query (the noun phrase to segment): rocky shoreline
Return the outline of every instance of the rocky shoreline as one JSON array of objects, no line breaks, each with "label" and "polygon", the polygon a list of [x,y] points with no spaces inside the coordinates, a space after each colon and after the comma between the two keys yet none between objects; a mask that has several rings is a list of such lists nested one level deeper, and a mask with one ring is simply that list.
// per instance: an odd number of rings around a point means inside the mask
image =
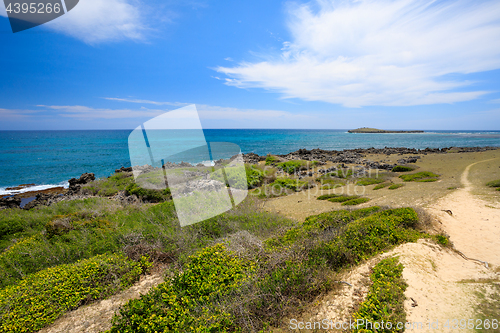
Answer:
[{"label": "rocky shoreline", "polygon": [[[422,157],[418,155],[456,153],[479,152],[500,149],[497,147],[465,147],[431,148],[420,149],[399,147],[387,147],[383,148],[369,148],[347,149],[343,151],[315,149],[310,150],[302,149],[283,155],[274,155],[282,161],[298,160],[315,161],[322,165],[328,162],[339,164],[350,164],[363,165],[370,169],[390,170],[396,165],[367,159],[367,155],[410,155],[397,160],[398,164],[414,163]],[[36,191],[31,191],[8,195],[0,196],[0,209],[15,208],[31,209],[39,205],[49,205],[64,200],[72,200],[86,198],[91,196],[80,191],[82,186],[95,180],[95,175],[91,173],[86,173],[77,178],[69,179],[69,188],[57,187]],[[256,164],[266,159],[267,155],[260,155],[253,153],[243,154],[244,163]],[[163,167],[167,169],[181,167],[194,167],[188,163],[182,162],[178,164],[169,163]],[[143,172],[147,172],[159,169],[148,165],[134,168]],[[115,170],[115,173],[132,172],[132,167],[123,167]],[[20,190],[36,184],[25,184],[9,188],[11,190]],[[215,165],[222,164],[223,160],[215,161]],[[129,198],[117,198],[129,202]]]}]

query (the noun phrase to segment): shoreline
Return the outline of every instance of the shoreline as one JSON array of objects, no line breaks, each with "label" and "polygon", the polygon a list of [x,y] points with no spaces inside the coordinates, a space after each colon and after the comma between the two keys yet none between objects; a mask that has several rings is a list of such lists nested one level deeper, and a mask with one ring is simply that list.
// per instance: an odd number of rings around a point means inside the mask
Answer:
[{"label": "shoreline", "polygon": [[[500,147],[486,146],[483,147],[478,146],[474,147],[459,147],[437,148],[429,148],[421,149],[402,147],[368,148],[357,148],[340,150],[306,149],[301,149],[285,154],[274,154],[271,152],[268,154],[280,157],[288,160],[301,159],[310,161],[315,160],[323,162],[346,163],[352,163],[359,164],[364,155],[375,155],[379,154],[388,155],[421,154],[425,155],[430,154],[460,153],[475,152],[481,152],[500,149]],[[0,186],[0,199],[11,197],[15,197],[23,199],[36,197],[37,194],[63,194],[68,190],[69,186],[68,180],[63,180],[57,184],[18,184],[14,185]],[[242,154],[245,163],[256,164],[261,161],[264,161],[267,155],[261,155],[251,152]],[[115,173],[128,169],[128,167],[121,166],[121,169],[115,169]]]}]

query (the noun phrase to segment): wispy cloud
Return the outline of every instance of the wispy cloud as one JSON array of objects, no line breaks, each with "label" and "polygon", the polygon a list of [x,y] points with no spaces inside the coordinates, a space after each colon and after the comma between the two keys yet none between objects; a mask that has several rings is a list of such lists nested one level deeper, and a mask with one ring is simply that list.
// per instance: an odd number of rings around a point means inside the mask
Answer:
[{"label": "wispy cloud", "polygon": [[[128,39],[139,41],[145,39],[144,32],[149,29],[142,14],[146,5],[138,0],[81,0],[76,7],[66,14],[58,18],[43,25],[45,27],[81,40],[86,43],[91,44]],[[0,16],[7,16],[4,6],[0,6]]]},{"label": "wispy cloud", "polygon": [[118,109],[96,108],[78,105],[72,106],[60,106],[54,105],[50,106],[44,105],[36,105],[39,107],[58,111],[58,116],[75,118],[83,120],[106,119],[124,119],[129,118],[150,117],[154,117],[167,111],[164,110],[140,109],[139,110],[127,109]]},{"label": "wispy cloud", "polygon": [[24,110],[6,109],[0,108],[0,118],[4,121],[17,120],[21,120],[27,118],[33,114],[37,112],[36,111],[28,110]]},{"label": "wispy cloud", "polygon": [[[312,118],[307,115],[297,115],[290,112],[275,110],[242,109],[198,104],[196,105],[200,118],[208,120],[228,120],[232,121],[251,120],[260,123],[267,122],[273,120],[285,120],[289,121]],[[55,110],[59,116],[64,117],[76,118],[82,120],[111,119],[144,118],[152,118],[171,110],[149,109],[143,107],[139,109],[119,109],[99,108],[77,105],[72,106],[44,105],[38,105],[38,107],[51,110]],[[159,102],[149,101],[153,104],[161,103]]]},{"label": "wispy cloud", "polygon": [[435,1],[425,0],[316,0],[307,4],[293,4],[288,7],[289,17],[288,26],[293,38],[291,42],[285,42],[281,53],[277,59],[269,55],[266,60],[259,62],[244,62],[234,67],[218,67],[216,71],[227,74],[226,84],[242,88],[255,87],[280,92],[284,98],[298,98],[310,101],[323,101],[351,107],[358,107],[371,105],[402,106],[460,102],[476,99],[488,91],[475,91],[470,88],[471,82],[459,78],[451,79],[445,76],[451,74],[467,74],[491,70],[500,68],[500,2],[496,0],[487,0],[479,2],[460,0]]},{"label": "wispy cloud", "polygon": [[162,102],[147,100],[139,99],[119,98],[104,97],[104,99],[112,101],[116,101],[132,103],[143,104],[163,105],[176,106],[180,106],[178,107],[189,105],[189,103],[169,102]]}]

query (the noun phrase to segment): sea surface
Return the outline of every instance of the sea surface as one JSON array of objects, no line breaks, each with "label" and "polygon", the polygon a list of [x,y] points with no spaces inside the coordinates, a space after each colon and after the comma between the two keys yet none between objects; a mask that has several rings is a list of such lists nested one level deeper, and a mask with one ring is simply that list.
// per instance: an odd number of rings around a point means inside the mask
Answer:
[{"label": "sea surface", "polygon": [[[11,193],[5,188],[25,184],[36,184],[36,188],[29,188],[25,190],[42,189],[55,186],[67,186],[67,180],[87,172],[95,173],[97,177],[105,177],[110,175],[118,168],[131,166],[128,140],[131,130],[87,130],[85,131],[0,131],[0,195]],[[208,142],[229,142],[238,145],[243,153],[253,152],[261,155],[269,153],[284,154],[303,148],[310,149],[319,148],[327,150],[338,150],[360,148],[404,147],[421,149],[428,148],[491,146],[500,147],[500,131],[427,131],[423,133],[393,134],[351,134],[344,130],[232,129],[208,129],[203,131]],[[171,146],[169,139],[160,143],[165,146]]]}]

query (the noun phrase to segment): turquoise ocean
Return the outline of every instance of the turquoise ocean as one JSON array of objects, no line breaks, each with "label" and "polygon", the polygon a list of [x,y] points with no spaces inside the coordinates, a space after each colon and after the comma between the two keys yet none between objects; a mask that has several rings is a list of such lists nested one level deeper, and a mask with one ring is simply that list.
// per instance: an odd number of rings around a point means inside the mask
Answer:
[{"label": "turquoise ocean", "polygon": [[[132,130],[83,130],[81,131],[0,131],[0,194],[9,194],[6,188],[23,184],[37,184],[29,190],[41,189],[56,186],[67,186],[67,180],[87,172],[95,173],[97,177],[105,177],[111,175],[117,168],[131,166],[127,139]],[[500,131],[427,131],[423,133],[401,134],[351,134],[344,130],[236,129],[206,129],[204,132],[207,142],[229,142],[239,145],[243,153],[253,152],[261,155],[269,153],[278,154],[286,154],[302,148],[311,149],[339,150],[361,148],[403,147],[421,149],[427,148],[500,146]]]}]

